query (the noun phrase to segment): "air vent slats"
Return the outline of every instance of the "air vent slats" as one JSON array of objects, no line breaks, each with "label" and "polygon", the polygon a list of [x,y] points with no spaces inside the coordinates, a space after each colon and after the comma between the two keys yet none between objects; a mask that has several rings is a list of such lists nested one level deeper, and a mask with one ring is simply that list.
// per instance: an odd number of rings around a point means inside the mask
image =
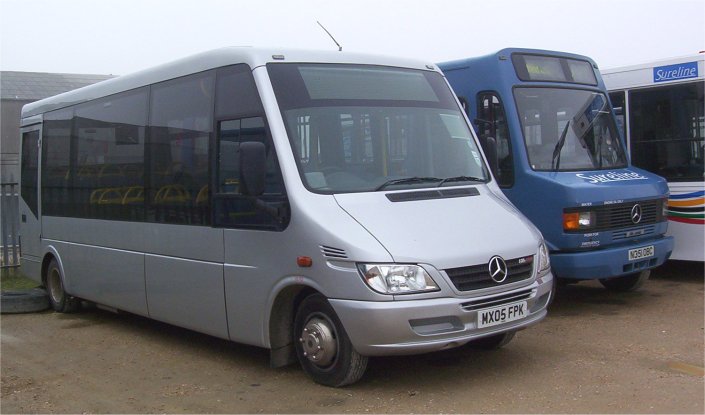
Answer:
[{"label": "air vent slats", "polygon": [[404,202],[436,199],[453,198],[475,196],[480,194],[477,188],[472,187],[470,188],[444,189],[438,190],[419,191],[396,193],[389,193],[385,196],[392,202]]},{"label": "air vent slats", "polygon": [[467,311],[472,311],[484,308],[497,306],[499,305],[527,299],[531,297],[533,290],[525,290],[523,291],[501,295],[483,299],[466,302],[461,304],[461,308]]},{"label": "air vent slats", "polygon": [[321,252],[324,257],[332,259],[348,259],[347,252],[343,249],[320,245]]}]

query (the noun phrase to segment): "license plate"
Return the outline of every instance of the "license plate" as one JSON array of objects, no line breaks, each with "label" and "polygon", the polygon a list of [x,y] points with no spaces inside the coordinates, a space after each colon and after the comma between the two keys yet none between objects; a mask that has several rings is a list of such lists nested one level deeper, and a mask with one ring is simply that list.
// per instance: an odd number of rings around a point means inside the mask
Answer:
[{"label": "license plate", "polygon": [[478,310],[478,328],[488,327],[509,322],[523,318],[528,315],[527,302],[523,301],[480,310]]},{"label": "license plate", "polygon": [[652,246],[648,246],[640,248],[632,249],[628,251],[628,260],[631,261],[637,260],[650,257],[653,257],[655,253],[653,244]]}]

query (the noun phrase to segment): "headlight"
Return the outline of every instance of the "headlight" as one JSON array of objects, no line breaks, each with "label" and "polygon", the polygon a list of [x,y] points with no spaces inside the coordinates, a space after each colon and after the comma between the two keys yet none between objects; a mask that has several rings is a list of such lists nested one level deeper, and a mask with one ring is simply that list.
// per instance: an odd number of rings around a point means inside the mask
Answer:
[{"label": "headlight", "polygon": [[363,279],[374,291],[384,294],[401,294],[414,293],[439,290],[438,286],[423,268],[417,265],[379,264],[358,264],[358,268]]},{"label": "headlight", "polygon": [[538,272],[537,270],[538,277],[545,275],[550,269],[550,262],[548,250],[546,244],[542,241],[539,246],[538,253]]},{"label": "headlight", "polygon": [[563,212],[563,227],[565,231],[582,231],[589,230],[596,226],[596,216],[595,212],[583,211],[585,212]]}]

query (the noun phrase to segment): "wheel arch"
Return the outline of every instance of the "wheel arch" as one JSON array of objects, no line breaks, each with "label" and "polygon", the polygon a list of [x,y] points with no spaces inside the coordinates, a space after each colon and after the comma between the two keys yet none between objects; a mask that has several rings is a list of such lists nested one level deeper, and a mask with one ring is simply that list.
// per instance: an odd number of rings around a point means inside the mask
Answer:
[{"label": "wheel arch", "polygon": [[65,273],[62,260],[58,252],[54,246],[48,246],[42,260],[41,267],[41,276],[42,284],[46,287],[46,281],[48,269],[50,264],[52,260],[56,260],[61,273],[61,277],[65,282]]},{"label": "wheel arch", "polygon": [[278,291],[270,309],[267,331],[269,339],[270,355],[270,363],[271,367],[283,367],[297,362],[293,341],[294,327],[294,320],[298,306],[306,297],[312,294],[321,292],[310,285],[298,283],[283,287]]}]

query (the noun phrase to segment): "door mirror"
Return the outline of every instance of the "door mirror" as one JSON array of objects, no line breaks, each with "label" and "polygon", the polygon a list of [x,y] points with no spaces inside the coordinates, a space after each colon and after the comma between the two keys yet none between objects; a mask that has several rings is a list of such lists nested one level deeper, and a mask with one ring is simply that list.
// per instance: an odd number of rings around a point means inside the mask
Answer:
[{"label": "door mirror", "polygon": [[488,136],[482,141],[483,148],[492,172],[495,177],[497,177],[498,171],[498,164],[497,145],[495,137]]},{"label": "door mirror", "polygon": [[240,166],[241,194],[249,196],[259,196],[265,191],[266,163],[266,149],[264,143],[250,141],[241,143],[239,151],[240,157]]}]

